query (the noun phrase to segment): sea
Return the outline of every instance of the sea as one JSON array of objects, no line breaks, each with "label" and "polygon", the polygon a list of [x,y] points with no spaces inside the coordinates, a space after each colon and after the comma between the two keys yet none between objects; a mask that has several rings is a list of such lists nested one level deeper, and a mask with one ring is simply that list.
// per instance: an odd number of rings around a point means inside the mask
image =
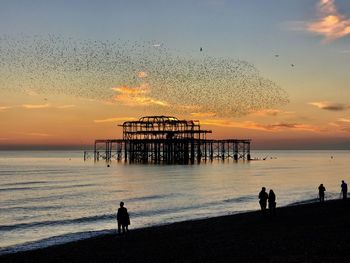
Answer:
[{"label": "sea", "polygon": [[91,159],[84,161],[82,151],[0,151],[0,254],[34,249],[116,232],[116,214],[120,201],[124,201],[130,215],[131,221],[130,230],[182,221],[234,214],[259,209],[258,194],[263,186],[274,191],[277,198],[277,207],[300,203],[317,201],[319,184],[323,183],[326,188],[326,199],[340,199],[340,184],[342,179],[350,183],[350,151],[269,151],[252,151],[252,157],[261,159],[254,161],[215,161],[192,165],[172,165],[130,164],[114,161],[109,166],[103,161],[95,162]]}]

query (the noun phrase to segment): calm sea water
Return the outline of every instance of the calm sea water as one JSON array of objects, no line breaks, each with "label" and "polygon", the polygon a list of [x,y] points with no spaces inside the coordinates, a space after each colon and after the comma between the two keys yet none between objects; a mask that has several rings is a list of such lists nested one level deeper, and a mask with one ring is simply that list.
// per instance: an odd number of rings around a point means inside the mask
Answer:
[{"label": "calm sea water", "polygon": [[218,161],[197,165],[131,165],[115,162],[108,168],[104,162],[95,163],[91,160],[83,162],[82,152],[42,151],[0,151],[0,254],[46,246],[93,236],[115,231],[116,225],[116,212],[120,201],[124,201],[131,217],[131,229],[191,219],[211,217],[259,209],[257,195],[262,186],[274,189],[277,196],[277,206],[283,206],[298,202],[316,200],[318,184],[323,183],[327,190],[326,198],[331,199],[339,198],[341,179],[350,182],[350,151],[267,151],[253,152],[253,157],[262,157],[269,156],[265,161],[239,162],[224,162]]}]

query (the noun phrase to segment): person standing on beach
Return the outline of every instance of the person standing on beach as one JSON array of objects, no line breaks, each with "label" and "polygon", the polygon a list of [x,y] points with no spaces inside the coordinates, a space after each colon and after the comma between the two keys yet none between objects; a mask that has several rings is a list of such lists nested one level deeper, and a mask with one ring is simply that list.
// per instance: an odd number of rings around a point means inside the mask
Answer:
[{"label": "person standing on beach", "polygon": [[319,188],[318,186],[319,194],[319,200],[321,203],[324,202],[326,188],[322,185],[324,184],[320,184]]},{"label": "person standing on beach", "polygon": [[276,213],[276,196],[273,190],[271,188],[268,195],[268,204],[269,210],[271,215],[275,215]]},{"label": "person standing on beach", "polygon": [[343,196],[343,200],[347,199],[347,190],[348,192],[347,184],[343,181],[345,180],[342,180],[341,189],[342,194]]},{"label": "person standing on beach", "polygon": [[268,197],[268,195],[266,191],[266,188],[264,187],[262,187],[262,189],[259,194],[259,202],[261,209],[263,213],[266,213],[266,209]]},{"label": "person standing on beach", "polygon": [[118,230],[118,234],[121,234],[121,227],[124,234],[129,231],[128,229],[128,225],[130,225],[130,220],[129,215],[126,208],[124,206],[124,202],[120,202],[120,207],[118,210],[117,214]]}]

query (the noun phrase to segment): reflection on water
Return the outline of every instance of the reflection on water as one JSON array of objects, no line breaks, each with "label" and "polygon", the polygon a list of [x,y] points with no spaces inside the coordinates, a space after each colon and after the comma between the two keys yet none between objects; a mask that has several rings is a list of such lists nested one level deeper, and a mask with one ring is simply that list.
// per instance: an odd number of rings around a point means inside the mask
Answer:
[{"label": "reflection on water", "polygon": [[269,151],[253,152],[254,157],[272,156],[263,161],[241,162],[216,162],[197,165],[129,165],[121,163],[112,163],[109,168],[102,162],[95,164],[91,161],[83,162],[81,152],[28,151],[24,152],[0,152],[0,244],[2,248],[61,235],[71,237],[73,233],[112,229],[116,227],[115,214],[120,201],[124,201],[130,213],[133,228],[198,218],[209,217],[258,209],[257,195],[262,186],[273,189],[277,196],[277,205],[280,206],[317,198],[319,184],[323,183],[327,187],[326,198],[339,198],[341,180],[350,181],[349,164],[350,151]]}]

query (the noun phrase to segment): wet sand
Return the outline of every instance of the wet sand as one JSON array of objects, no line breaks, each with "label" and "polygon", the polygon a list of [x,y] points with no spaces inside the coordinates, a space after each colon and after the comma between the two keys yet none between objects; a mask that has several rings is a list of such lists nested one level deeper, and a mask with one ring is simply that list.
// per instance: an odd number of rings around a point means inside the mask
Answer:
[{"label": "wet sand", "polygon": [[263,216],[259,211],[202,220],[189,221],[131,231],[127,237],[121,237],[114,235],[108,235],[37,250],[7,255],[0,257],[0,262],[158,262],[348,262],[350,257],[350,201],[334,200],[322,204],[316,203],[277,208],[277,216]]}]

